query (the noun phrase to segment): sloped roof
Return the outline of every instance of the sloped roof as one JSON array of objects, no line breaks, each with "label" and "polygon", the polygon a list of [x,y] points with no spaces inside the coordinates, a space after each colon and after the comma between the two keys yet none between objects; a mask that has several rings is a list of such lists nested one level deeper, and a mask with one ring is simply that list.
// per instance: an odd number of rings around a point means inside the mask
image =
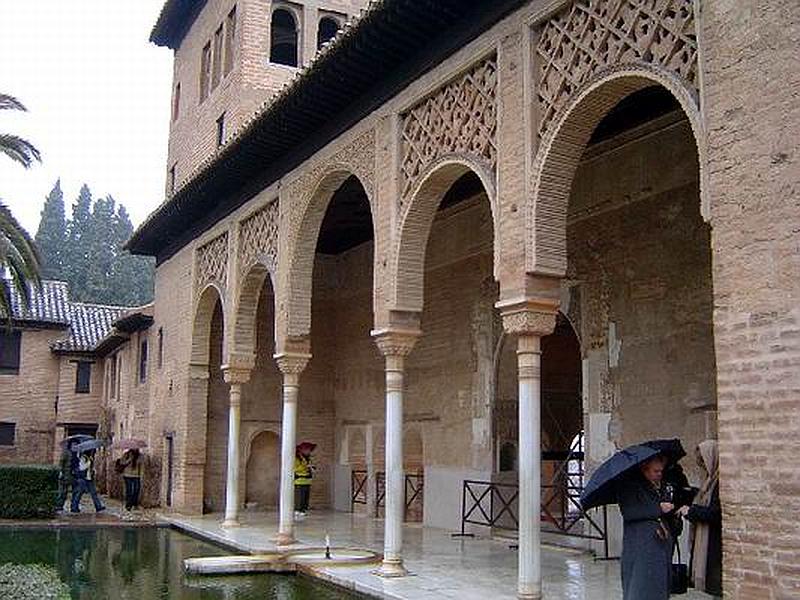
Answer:
[{"label": "sloped roof", "polygon": [[[434,3],[415,0],[373,0],[357,21],[346,25],[317,55],[308,67],[299,70],[294,79],[273,98],[268,100],[231,138],[183,181],[173,195],[162,203],[135,232],[126,247],[134,253],[156,256],[161,263],[199,235],[368,115],[415,80],[528,0],[438,0]],[[179,15],[178,6],[192,3],[188,0],[172,0],[163,7],[176,20]]]},{"label": "sloped roof", "polygon": [[69,335],[66,339],[55,341],[50,347],[56,353],[73,352],[93,352],[100,341],[111,331],[114,322],[122,316],[127,309],[126,307],[93,304],[76,302],[70,304],[70,312]]},{"label": "sloped roof", "polygon": [[207,0],[167,0],[162,8],[157,21],[150,34],[150,41],[160,46],[165,46],[174,50],[178,47],[197,16],[205,5]]},{"label": "sloped roof", "polygon": [[[25,308],[21,297],[14,287],[9,285],[11,293],[12,321],[16,323],[45,326],[64,327],[69,325],[70,311],[67,283],[62,281],[45,280],[38,291],[33,285],[29,285],[30,306]],[[5,320],[8,316],[4,311],[0,309],[0,319]]]}]

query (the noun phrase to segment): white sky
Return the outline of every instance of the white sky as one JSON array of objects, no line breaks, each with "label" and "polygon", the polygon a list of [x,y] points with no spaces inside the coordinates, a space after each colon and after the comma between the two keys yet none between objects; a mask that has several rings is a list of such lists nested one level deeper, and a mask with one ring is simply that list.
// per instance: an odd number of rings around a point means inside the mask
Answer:
[{"label": "white sky", "polygon": [[165,179],[172,71],[172,51],[149,44],[148,36],[165,0],[0,0],[0,91],[16,96],[28,109],[28,113],[0,110],[0,132],[17,134],[33,142],[42,153],[43,162],[27,170],[4,156],[0,156],[0,197],[33,236],[44,200],[58,176],[61,180],[67,215],[82,183],[88,184],[95,198],[109,194],[127,207],[135,227],[163,200]]}]

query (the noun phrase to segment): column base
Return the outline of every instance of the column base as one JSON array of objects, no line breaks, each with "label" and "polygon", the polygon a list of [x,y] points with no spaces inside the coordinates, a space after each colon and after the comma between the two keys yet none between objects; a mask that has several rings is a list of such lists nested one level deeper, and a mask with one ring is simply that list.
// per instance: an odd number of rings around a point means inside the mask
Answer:
[{"label": "column base", "polygon": [[223,522],[221,526],[224,528],[236,528],[241,526],[240,522],[235,518],[226,518]]},{"label": "column base", "polygon": [[409,575],[409,573],[403,565],[402,560],[388,560],[384,559],[380,567],[372,572],[375,575],[386,578],[390,578],[403,577]]},{"label": "column base", "polygon": [[292,534],[279,533],[273,538],[274,543],[279,546],[286,546],[291,545],[296,543],[297,541]]},{"label": "column base", "polygon": [[541,591],[518,591],[517,598],[520,600],[542,600],[543,597]]}]

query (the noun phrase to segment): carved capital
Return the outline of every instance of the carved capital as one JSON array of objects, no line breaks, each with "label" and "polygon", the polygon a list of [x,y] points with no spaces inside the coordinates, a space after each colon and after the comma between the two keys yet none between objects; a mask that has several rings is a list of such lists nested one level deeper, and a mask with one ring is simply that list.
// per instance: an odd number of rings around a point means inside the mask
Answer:
[{"label": "carved capital", "polygon": [[384,328],[386,329],[374,330],[371,333],[379,350],[384,357],[405,357],[410,353],[421,334],[421,330],[415,329]]},{"label": "carved capital", "polygon": [[228,365],[224,365],[220,368],[222,369],[225,382],[234,385],[240,385],[249,381],[252,369],[250,368],[239,368]]},{"label": "carved capital", "polygon": [[208,364],[190,363],[189,368],[189,378],[193,380],[209,380],[209,369]]},{"label": "carved capital", "polygon": [[305,368],[308,362],[311,358],[311,354],[307,353],[301,353],[286,352],[274,355],[276,361],[279,369],[285,376],[288,375],[298,376]]},{"label": "carved capital", "polygon": [[251,353],[245,353],[231,352],[226,363],[221,367],[223,371],[229,370],[244,370],[249,371],[253,369],[255,365],[255,355]]},{"label": "carved capital", "polygon": [[558,303],[546,298],[524,298],[526,299],[498,302],[496,306],[500,311],[505,332],[511,335],[532,335],[541,337],[551,334],[555,328]]}]

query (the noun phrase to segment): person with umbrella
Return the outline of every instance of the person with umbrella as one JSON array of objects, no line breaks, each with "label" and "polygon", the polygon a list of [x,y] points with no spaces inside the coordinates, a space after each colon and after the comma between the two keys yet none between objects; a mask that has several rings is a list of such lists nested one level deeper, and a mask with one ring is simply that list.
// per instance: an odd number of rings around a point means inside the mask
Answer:
[{"label": "person with umbrella", "polygon": [[95,509],[97,513],[104,511],[105,507],[98,496],[94,480],[95,480],[94,455],[97,448],[103,446],[103,441],[92,439],[75,445],[74,448],[78,453],[78,462],[77,469],[74,474],[75,478],[75,483],[73,490],[71,504],[71,512],[76,513],[80,512],[80,502],[84,493],[88,492],[92,499]]},{"label": "person with umbrella", "polygon": [[124,455],[116,461],[115,466],[116,470],[122,475],[125,488],[125,509],[130,511],[138,507],[141,491],[141,483],[143,467],[141,453],[140,449],[147,445],[142,440],[130,439],[128,440],[122,440],[116,444],[117,447],[125,449]]},{"label": "person with umbrella", "polygon": [[675,506],[666,496],[662,482],[664,470],[669,462],[668,453],[646,443],[627,448],[617,453],[604,463],[594,472],[581,497],[581,502],[584,510],[604,504],[618,503],[623,519],[623,548],[621,560],[623,600],[667,600],[670,592],[671,557],[674,542],[672,533],[666,523],[666,518],[673,513]]},{"label": "person with umbrella", "polygon": [[311,454],[316,447],[316,444],[305,441],[296,446],[296,454],[294,462],[294,480],[297,500],[295,514],[296,518],[300,519],[304,518],[308,510],[310,497],[310,488],[315,467],[312,465]]},{"label": "person with umbrella", "polygon": [[63,511],[65,501],[75,485],[74,474],[77,469],[77,456],[73,449],[74,445],[86,440],[93,439],[91,435],[77,434],[65,438],[61,443],[62,447],[62,451],[59,463],[58,495],[56,502],[56,511]]}]

